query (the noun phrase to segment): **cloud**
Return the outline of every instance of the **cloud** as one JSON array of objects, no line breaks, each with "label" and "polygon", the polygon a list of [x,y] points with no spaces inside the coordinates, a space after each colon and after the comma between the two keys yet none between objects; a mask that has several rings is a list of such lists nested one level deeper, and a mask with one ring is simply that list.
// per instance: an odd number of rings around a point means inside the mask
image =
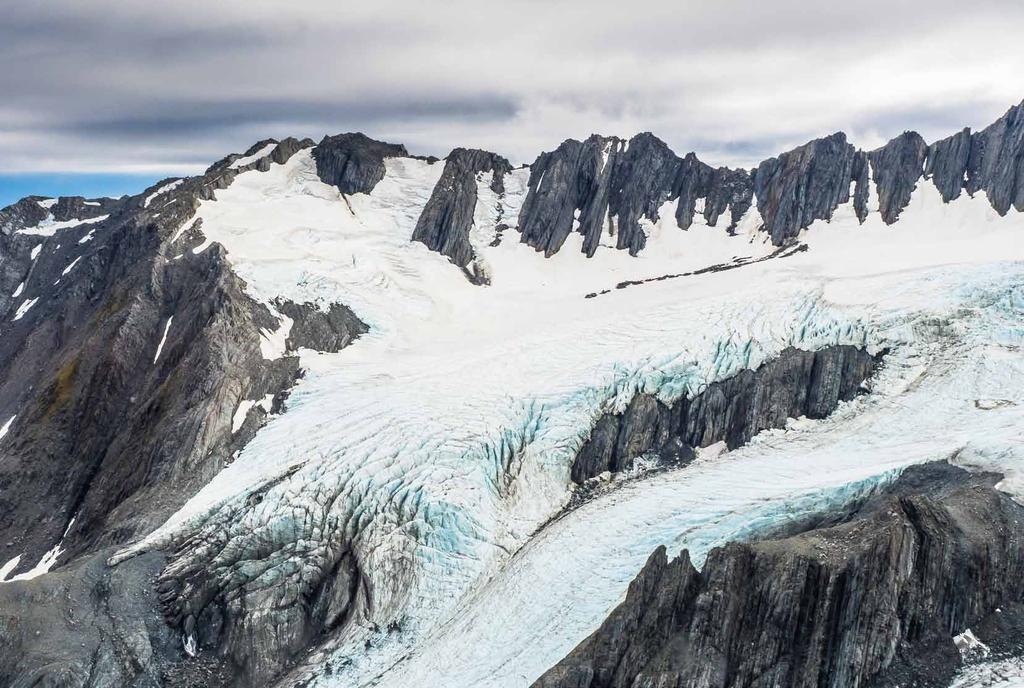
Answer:
[{"label": "cloud", "polygon": [[265,136],[312,136],[355,130],[406,144],[413,151],[441,155],[458,145],[483,147],[525,162],[568,137],[652,130],[681,153],[693,150],[713,164],[749,165],[805,140],[842,129],[859,145],[874,146],[910,127],[932,140],[967,125],[983,127],[1024,96],[1019,76],[1024,70],[1024,44],[1016,35],[1024,10],[1019,2],[928,0],[867,0],[857,3],[740,0],[698,1],[511,0],[501,3],[378,0],[373,3],[238,1],[135,4],[105,0],[55,0],[47,3],[14,3],[0,27],[0,171],[192,172]]}]

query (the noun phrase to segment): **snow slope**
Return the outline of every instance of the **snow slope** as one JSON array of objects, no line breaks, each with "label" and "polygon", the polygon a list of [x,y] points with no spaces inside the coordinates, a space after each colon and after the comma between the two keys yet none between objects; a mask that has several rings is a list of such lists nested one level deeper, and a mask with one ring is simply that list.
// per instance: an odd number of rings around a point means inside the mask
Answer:
[{"label": "snow slope", "polygon": [[[289,595],[315,585],[319,569],[350,546],[373,590],[373,606],[336,646],[329,644],[295,674],[313,677],[316,685],[525,686],[596,627],[657,544],[691,548],[699,557],[712,546],[789,515],[820,508],[892,477],[902,465],[946,457],[1007,470],[1006,489],[1019,487],[1024,360],[1020,357],[1024,228],[1021,215],[999,218],[981,197],[943,205],[931,184],[922,184],[896,227],[883,226],[876,214],[859,227],[849,206],[803,232],[810,250],[733,269],[614,289],[620,281],[648,279],[772,253],[753,210],[735,237],[698,223],[682,233],[668,210],[645,228],[649,242],[638,258],[606,247],[586,260],[577,234],[550,260],[520,242],[511,228],[494,247],[497,220],[514,226],[529,170],[516,170],[498,198],[482,176],[472,242],[492,284],[474,287],[445,258],[408,239],[444,164],[405,158],[387,159],[387,173],[371,194],[346,197],[318,180],[308,150],[267,172],[246,172],[198,210],[204,240],[192,252],[219,241],[252,295],[272,307],[274,298],[350,306],[372,330],[338,355],[301,351],[306,377],[289,398],[287,412],[273,419],[226,469],[153,535],[124,553],[188,542],[172,569],[180,573],[202,570],[230,585],[279,588],[278,604],[294,603]],[[598,416],[624,407],[638,390],[672,401],[794,346],[813,348],[840,343],[894,349],[876,395],[857,400],[826,422],[797,422],[790,431],[762,435],[750,447],[622,487],[536,532],[566,502],[570,463]]]}]

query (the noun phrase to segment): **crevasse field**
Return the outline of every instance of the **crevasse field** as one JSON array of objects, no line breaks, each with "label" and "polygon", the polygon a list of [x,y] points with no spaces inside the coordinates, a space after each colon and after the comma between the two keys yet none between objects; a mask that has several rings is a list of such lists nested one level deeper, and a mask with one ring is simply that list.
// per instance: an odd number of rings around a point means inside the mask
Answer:
[{"label": "crevasse field", "polygon": [[[860,495],[913,463],[942,459],[1003,471],[1002,488],[1024,500],[1024,262],[1024,215],[1000,218],[981,195],[944,204],[933,185],[922,181],[897,225],[885,226],[876,212],[861,226],[848,206],[800,234],[808,250],[775,258],[753,207],[735,235],[699,223],[680,231],[670,210],[647,229],[648,245],[637,258],[607,246],[589,260],[571,242],[550,259],[519,242],[515,226],[529,171],[520,169],[505,178],[506,193],[498,198],[481,177],[472,241],[490,286],[473,286],[446,258],[408,240],[444,164],[395,157],[371,195],[345,196],[319,181],[308,150],[265,172],[246,172],[197,211],[205,241],[196,246],[191,222],[180,230],[176,246],[198,252],[219,241],[252,295],[273,309],[275,298],[349,306],[372,329],[340,354],[300,352],[305,375],[286,406],[220,474],[153,535],[117,556],[185,542],[185,553],[172,565],[267,589],[266,618],[293,599],[315,563],[345,545],[355,550],[374,602],[366,620],[339,644],[323,646],[293,674],[319,686],[527,686],[598,626],[657,545],[690,550],[699,565],[709,548]],[[890,352],[871,390],[821,422],[799,419],[730,453],[710,446],[686,469],[622,476],[593,500],[555,519],[569,499],[569,469],[599,415],[624,408],[636,392],[655,393],[668,402],[772,357],[790,345],[810,349],[849,343]],[[727,270],[615,288],[619,284],[759,257],[768,259]],[[265,333],[264,356],[281,356],[290,322],[281,316],[279,330]],[[237,399],[245,409],[264,400]]]}]

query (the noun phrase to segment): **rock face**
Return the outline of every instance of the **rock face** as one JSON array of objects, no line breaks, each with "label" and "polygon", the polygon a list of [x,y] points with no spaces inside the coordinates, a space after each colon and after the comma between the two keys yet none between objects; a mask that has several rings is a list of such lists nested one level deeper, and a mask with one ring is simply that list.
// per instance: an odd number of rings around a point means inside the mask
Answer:
[{"label": "rock face", "polygon": [[132,686],[150,688],[221,685],[216,673],[182,658],[180,639],[160,619],[152,578],[165,564],[162,555],[150,553],[122,567],[107,569],[103,553],[84,558],[68,568],[37,579],[0,585],[0,684],[14,688],[45,686],[76,688],[82,686]]},{"label": "rock face", "polygon": [[505,158],[485,151],[459,148],[452,151],[446,160],[444,170],[418,220],[411,240],[422,242],[429,248],[446,256],[456,265],[466,270],[475,281],[483,278],[470,269],[474,259],[474,252],[468,236],[473,224],[477,198],[477,179],[479,175],[490,175],[490,189],[499,195],[504,193],[503,177],[513,169]]},{"label": "rock face", "polygon": [[1011,207],[1019,211],[1024,211],[1024,103],[1012,108],[1001,118],[985,129],[971,136],[971,149],[968,164],[966,189],[970,195],[983,190],[993,207],[1001,214],[1007,213]]},{"label": "rock face", "polygon": [[287,342],[287,349],[294,350],[305,348],[325,352],[338,352],[368,330],[367,326],[348,308],[342,304],[331,304],[325,312],[314,304],[304,303],[280,302],[276,305],[278,311],[293,321]]},{"label": "rock face", "polygon": [[[13,420],[0,448],[0,540],[5,543],[4,562],[20,554],[20,564],[9,575],[24,572],[60,541],[65,559],[148,533],[213,476],[258,429],[265,410],[254,406],[251,420],[235,433],[231,417],[241,401],[273,395],[278,407],[298,374],[297,357],[263,358],[259,332],[281,326],[274,314],[248,297],[218,244],[196,254],[180,248],[200,243],[195,229],[172,243],[178,228],[193,214],[200,198],[209,197],[239,174],[289,156],[307,143],[288,140],[261,142],[249,154],[273,144],[273,151],[249,164],[231,167],[237,155],[215,164],[206,175],[189,179],[168,190],[161,184],[135,197],[118,200],[57,199],[40,215],[25,201],[2,211],[6,229],[0,240],[0,275],[23,286],[7,305],[4,337],[0,337],[0,417]],[[329,311],[296,317],[295,341],[341,348],[366,328],[340,304]],[[51,214],[56,222],[109,217],[39,234],[36,227]],[[281,303],[282,309],[298,314],[302,307]],[[24,311],[13,319],[15,306]]]},{"label": "rock face", "polygon": [[604,226],[613,166],[609,166],[610,157],[621,148],[623,142],[614,138],[606,138],[594,135],[582,142],[571,139],[564,142],[555,151],[542,154],[531,167],[528,194],[521,211],[519,227],[522,241],[550,256],[559,250],[572,231],[583,233],[585,249],[592,255]]},{"label": "rock face", "polygon": [[1020,603],[1024,593],[1018,582],[1024,571],[1024,508],[993,488],[997,476],[974,476],[943,463],[908,469],[902,478],[836,522],[834,515],[798,534],[750,543],[733,543],[710,552],[702,571],[696,571],[685,551],[670,563],[660,547],[630,586],[625,601],[612,612],[599,629],[533,685],[537,688],[700,688],[744,686],[841,687],[915,685],[946,685],[960,662],[952,637]]},{"label": "rock face", "polygon": [[647,239],[640,221],[657,222],[662,204],[678,199],[676,222],[684,230],[692,224],[698,198],[706,199],[702,212],[709,224],[715,225],[720,215],[730,210],[730,231],[751,205],[751,183],[747,172],[721,168],[716,170],[701,162],[692,154],[679,159],[661,139],[644,132],[626,142],[614,137],[592,136],[585,141],[568,140],[553,152],[542,154],[531,168],[529,191],[520,215],[521,240],[549,256],[558,251],[572,231],[583,235],[583,253],[592,257],[605,235],[614,236],[616,249],[625,249],[634,255],[644,248]]},{"label": "rock face", "polygon": [[318,175],[323,182],[336,187],[344,194],[369,193],[384,176],[385,172],[384,159],[390,157],[401,157],[409,155],[403,145],[390,144],[374,140],[360,133],[348,133],[335,136],[325,137],[313,150]]},{"label": "rock face", "polygon": [[906,132],[868,155],[878,190],[879,211],[885,223],[892,224],[896,222],[900,213],[910,202],[911,195],[923,173],[923,167],[928,151],[928,146],[920,135],[915,132]]},{"label": "rock face", "polygon": [[549,256],[561,249],[572,232],[583,234],[583,252],[591,257],[603,240],[634,255],[645,248],[646,236],[641,222],[657,222],[663,203],[675,202],[676,225],[686,231],[699,211],[710,226],[718,226],[719,217],[729,212],[727,231],[733,231],[756,199],[757,222],[777,246],[784,245],[817,220],[830,220],[838,207],[851,201],[861,223],[868,217],[872,187],[877,193],[879,211],[885,224],[895,224],[920,180],[931,180],[948,203],[965,191],[972,195],[983,190],[994,208],[1003,215],[1011,208],[1024,209],[1024,102],[984,130],[973,134],[968,129],[929,146],[916,132],[906,132],[874,151],[858,151],[841,132],[813,141],[764,161],[752,170],[711,168],[691,153],[680,159],[666,144],[647,132],[629,140],[594,135],[582,142],[570,138],[553,151],[541,154],[531,168],[529,190],[520,215],[521,240]]},{"label": "rock face", "polygon": [[[97,686],[120,685],[207,686],[239,677],[239,666],[208,660],[164,672],[163,665],[182,661],[183,622],[166,626],[153,581],[167,561],[133,560],[111,571],[97,552],[151,532],[215,475],[258,430],[269,410],[254,404],[238,426],[234,417],[243,400],[273,398],[270,409],[278,413],[299,373],[298,358],[287,351],[302,347],[336,352],[368,329],[344,304],[315,305],[278,302],[271,308],[249,297],[218,243],[197,253],[187,250],[202,243],[201,227],[190,221],[201,199],[211,198],[239,174],[285,160],[312,141],[262,141],[244,154],[224,158],[199,177],[162,183],[132,198],[87,202],[82,199],[30,199],[0,211],[0,273],[23,284],[18,297],[7,306],[7,316],[18,306],[21,316],[6,319],[0,343],[0,417],[14,418],[0,446],[0,560],[21,556],[7,578],[31,569],[48,551],[59,549],[55,566],[61,574],[0,585],[0,655],[0,683],[11,685]],[[340,622],[349,606],[342,579],[357,580],[339,563],[330,582],[322,586],[313,616],[324,629]],[[52,641],[32,638],[48,616],[61,617],[68,598],[93,637],[62,649],[58,625]],[[267,357],[261,346],[261,332],[280,329],[284,317],[292,320],[285,355]],[[229,618],[217,618],[224,637],[244,638]],[[49,220],[71,223],[51,232],[39,229]],[[245,655],[241,661],[260,668],[258,659]],[[146,608],[136,608],[140,585]]]},{"label": "rock face", "polygon": [[959,198],[964,188],[971,151],[971,133],[969,127],[956,134],[931,144],[928,150],[925,175],[931,177],[941,194],[944,201],[948,202]]},{"label": "rock face", "polygon": [[648,452],[658,453],[667,462],[693,457],[693,449],[724,441],[731,449],[744,444],[754,435],[764,429],[784,427],[786,419],[802,416],[821,418],[832,412],[841,400],[853,399],[864,380],[872,375],[881,357],[851,346],[835,346],[813,352],[790,348],[755,370],[745,370],[730,378],[712,384],[692,399],[684,398],[669,406],[648,394],[637,394],[622,414],[606,414],[598,420],[588,440],[577,455],[571,474],[573,481],[581,483],[606,471],[616,472],[632,468],[634,459]]},{"label": "rock face", "polygon": [[775,244],[779,245],[816,220],[828,220],[838,206],[850,200],[850,185],[853,175],[856,150],[848,143],[844,134],[838,133],[811,142],[794,150],[764,161],[753,171],[754,191],[759,212],[764,220],[764,226]]}]

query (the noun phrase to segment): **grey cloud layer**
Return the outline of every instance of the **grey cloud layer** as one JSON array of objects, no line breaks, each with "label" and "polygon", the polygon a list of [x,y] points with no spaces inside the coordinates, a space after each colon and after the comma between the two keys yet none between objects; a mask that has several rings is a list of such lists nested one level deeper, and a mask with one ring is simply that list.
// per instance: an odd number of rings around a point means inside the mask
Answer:
[{"label": "grey cloud layer", "polygon": [[310,135],[356,130],[404,143],[419,152],[442,155],[455,145],[481,146],[522,161],[570,136],[652,130],[681,152],[696,150],[712,163],[747,164],[813,137],[842,128],[865,147],[913,127],[931,139],[966,125],[983,125],[1024,96],[1024,46],[1016,34],[1024,15],[1020,2],[993,2],[868,0],[856,3],[733,0],[702,2],[463,1],[291,2],[250,1],[141,3],[100,0],[57,0],[47,3],[9,3],[0,32],[0,171],[190,171],[265,136]]}]

